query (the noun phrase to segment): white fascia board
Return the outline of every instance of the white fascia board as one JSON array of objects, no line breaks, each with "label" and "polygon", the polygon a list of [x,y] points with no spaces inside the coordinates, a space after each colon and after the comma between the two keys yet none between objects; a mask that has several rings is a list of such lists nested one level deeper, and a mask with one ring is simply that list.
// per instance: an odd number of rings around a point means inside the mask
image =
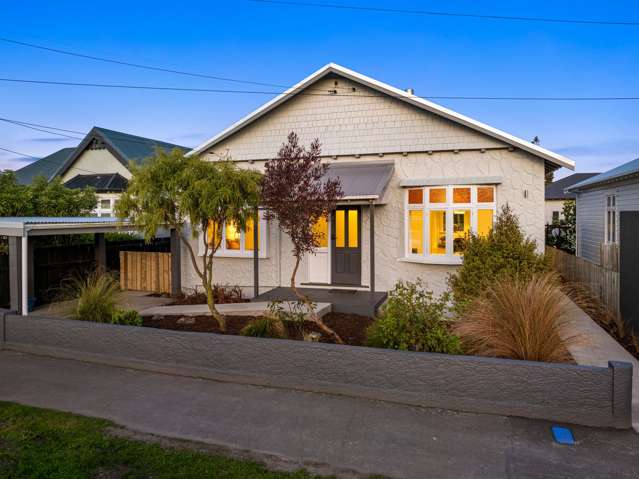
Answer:
[{"label": "white fascia board", "polygon": [[389,85],[334,63],[329,63],[245,117],[241,119],[187,154],[194,155],[199,154],[235,132],[247,124],[259,118],[311,84],[330,73],[336,73],[381,92],[458,123],[519,148],[558,166],[574,170],[575,165],[574,161],[527,141],[475,120],[444,107],[419,97],[410,94],[405,91]]}]

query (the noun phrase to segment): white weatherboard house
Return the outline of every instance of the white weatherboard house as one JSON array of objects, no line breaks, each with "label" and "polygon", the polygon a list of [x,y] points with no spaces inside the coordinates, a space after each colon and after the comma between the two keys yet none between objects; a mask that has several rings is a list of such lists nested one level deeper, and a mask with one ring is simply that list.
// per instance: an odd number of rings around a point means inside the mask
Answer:
[{"label": "white weatherboard house", "polygon": [[[266,160],[274,158],[290,131],[295,131],[306,146],[316,137],[321,141],[323,161],[330,163],[329,175],[341,177],[345,196],[327,220],[317,225],[325,234],[325,239],[314,255],[307,256],[297,276],[300,286],[387,291],[399,280],[414,280],[420,276],[437,293],[445,289],[447,276],[462,262],[461,239],[470,231],[484,233],[491,228],[494,216],[502,205],[509,204],[516,213],[526,234],[535,239],[541,252],[544,242],[544,173],[561,167],[574,168],[573,161],[539,146],[513,136],[406,92],[335,64],[328,64],[244,118],[222,131],[190,153],[211,161],[228,158],[245,168],[263,169]],[[288,286],[294,262],[290,240],[274,225],[261,220],[259,226],[259,276],[260,292],[279,286]],[[234,225],[225,225],[222,246],[214,265],[217,282],[251,288],[253,284],[253,234],[235,230]],[[195,287],[199,282],[185,251],[182,255],[182,287]]]}]

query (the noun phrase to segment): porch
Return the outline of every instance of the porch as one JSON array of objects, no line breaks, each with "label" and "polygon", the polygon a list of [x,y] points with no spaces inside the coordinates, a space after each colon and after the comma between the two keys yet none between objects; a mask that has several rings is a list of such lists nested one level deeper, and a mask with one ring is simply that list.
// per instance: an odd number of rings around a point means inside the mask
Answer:
[{"label": "porch", "polygon": [[[343,289],[299,288],[299,290],[309,297],[314,303],[330,303],[332,306],[332,311],[337,313],[354,314],[364,316],[374,317],[380,307],[387,298],[387,292],[377,292]],[[251,301],[256,301],[267,302],[276,300],[287,301],[294,301],[298,298],[290,287],[278,287],[254,297]]]}]

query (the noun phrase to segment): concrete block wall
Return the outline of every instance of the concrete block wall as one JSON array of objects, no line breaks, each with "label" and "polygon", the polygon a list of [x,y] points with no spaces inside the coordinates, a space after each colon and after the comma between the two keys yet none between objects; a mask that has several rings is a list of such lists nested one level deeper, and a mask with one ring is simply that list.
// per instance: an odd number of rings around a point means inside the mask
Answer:
[{"label": "concrete block wall", "polygon": [[252,384],[290,388],[299,390],[330,393],[430,407],[438,407],[462,411],[517,416],[604,427],[627,428],[631,426],[631,401],[632,367],[629,363],[610,363],[608,368],[559,364],[551,364],[487,358],[408,352],[348,346],[201,333],[183,332],[38,317],[9,315],[4,320],[4,348],[132,368]]}]

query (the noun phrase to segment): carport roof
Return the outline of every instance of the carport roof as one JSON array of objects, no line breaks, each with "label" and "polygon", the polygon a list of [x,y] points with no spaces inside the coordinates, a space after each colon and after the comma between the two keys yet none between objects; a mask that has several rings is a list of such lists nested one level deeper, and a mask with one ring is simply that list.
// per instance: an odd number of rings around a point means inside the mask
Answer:
[{"label": "carport roof", "polygon": [[0,235],[21,237],[24,236],[37,236],[69,234],[96,233],[114,231],[123,227],[131,226],[129,221],[111,217],[0,217]]}]

